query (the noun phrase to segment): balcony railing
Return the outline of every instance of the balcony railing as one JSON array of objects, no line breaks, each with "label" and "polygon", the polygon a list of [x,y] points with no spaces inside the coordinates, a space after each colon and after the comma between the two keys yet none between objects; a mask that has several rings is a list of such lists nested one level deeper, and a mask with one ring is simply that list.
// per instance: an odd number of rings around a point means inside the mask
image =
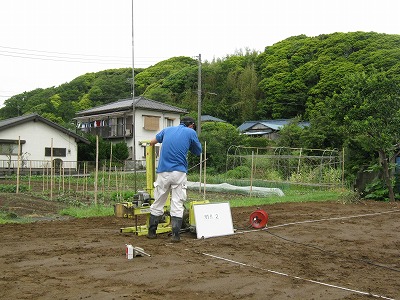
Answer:
[{"label": "balcony railing", "polygon": [[126,128],[126,125],[113,125],[109,126],[104,126],[92,127],[80,128],[81,131],[95,135],[101,136],[103,138],[114,138],[131,137],[133,136],[131,128]]}]

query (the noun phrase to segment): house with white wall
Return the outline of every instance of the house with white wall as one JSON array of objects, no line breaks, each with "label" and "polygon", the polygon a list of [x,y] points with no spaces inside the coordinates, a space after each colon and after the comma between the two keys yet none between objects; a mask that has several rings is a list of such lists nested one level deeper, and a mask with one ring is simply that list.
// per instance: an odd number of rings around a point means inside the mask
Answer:
[{"label": "house with white wall", "polygon": [[0,121],[0,160],[1,162],[0,169],[18,168],[18,161],[20,167],[37,169],[44,168],[51,166],[51,161],[57,160],[58,164],[62,162],[70,164],[68,168],[75,168],[77,163],[78,149],[78,142],[90,143],[87,139],[83,138],[75,133],[37,114],[30,114]]},{"label": "house with white wall", "polygon": [[[238,127],[239,132],[242,134],[254,137],[262,137],[266,138],[270,140],[274,140],[278,138],[279,132],[283,126],[291,124],[289,123],[294,121],[290,119],[277,119],[273,120],[267,120],[251,121],[247,121],[242,124]],[[295,123],[302,128],[311,126],[309,122],[299,122]]]},{"label": "house with white wall", "polygon": [[145,146],[141,142],[151,140],[161,130],[166,127],[179,125],[181,116],[187,114],[186,110],[167,104],[141,97],[136,97],[133,99],[124,99],[97,107],[82,111],[76,113],[75,121],[78,129],[82,131],[97,135],[113,143],[125,142],[129,150],[129,160],[134,161],[134,152],[136,157],[136,163],[140,166],[145,165]]}]

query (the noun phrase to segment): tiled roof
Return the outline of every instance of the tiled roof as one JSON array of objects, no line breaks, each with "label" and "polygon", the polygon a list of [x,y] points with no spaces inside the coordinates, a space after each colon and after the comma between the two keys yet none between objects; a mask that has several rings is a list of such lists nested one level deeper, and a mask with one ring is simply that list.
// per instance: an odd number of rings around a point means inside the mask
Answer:
[{"label": "tiled roof", "polygon": [[[285,125],[289,124],[291,120],[289,119],[279,119],[275,120],[269,120],[251,121],[247,121],[240,125],[238,128],[240,132],[244,132],[250,129],[256,125],[257,125],[261,125],[267,129],[272,129],[276,131],[278,130]],[[299,122],[298,126],[302,127],[306,127],[310,125],[309,122]],[[258,126],[257,130],[259,131],[260,130],[259,126]]]},{"label": "tiled roof", "polygon": [[[132,109],[133,105],[132,99],[124,99],[118,101],[107,104],[86,110],[82,111],[76,113],[76,116],[80,117],[84,116],[88,116],[96,114],[109,112],[128,111]],[[173,112],[182,114],[186,114],[187,112],[186,110],[167,104],[152,100],[141,97],[135,97],[136,106],[134,107],[149,110],[154,110],[168,112]]]},{"label": "tiled roof", "polygon": [[24,116],[20,116],[3,120],[0,121],[0,131],[13,125],[19,124],[24,122],[26,119],[31,117],[33,115],[22,115]]},{"label": "tiled roof", "polygon": [[201,117],[201,121],[204,122],[214,121],[215,122],[227,122],[223,120],[209,115],[202,115]]},{"label": "tiled roof", "polygon": [[16,117],[3,120],[0,121],[0,131],[17,126],[18,125],[33,121],[37,122],[38,121],[42,122],[72,137],[85,143],[89,143],[89,141],[64,127],[53,122],[47,119],[46,119],[35,113],[31,114]]}]

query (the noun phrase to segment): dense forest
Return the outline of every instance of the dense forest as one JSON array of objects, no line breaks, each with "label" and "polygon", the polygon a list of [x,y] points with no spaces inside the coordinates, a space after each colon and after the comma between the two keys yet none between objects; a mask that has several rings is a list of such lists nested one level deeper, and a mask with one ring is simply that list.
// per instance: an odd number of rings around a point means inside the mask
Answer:
[{"label": "dense forest", "polygon": [[[300,36],[291,37],[266,48],[262,53],[248,50],[233,54],[210,62],[206,61],[202,63],[202,114],[209,114],[222,119],[236,126],[247,120],[271,119],[299,117],[305,120],[312,120],[319,111],[321,105],[334,95],[341,92],[348,83],[348,77],[358,73],[384,72],[395,82],[400,81],[400,36],[374,33],[356,32],[352,33],[336,33],[314,37]],[[35,112],[64,125],[69,123],[78,111],[122,99],[131,97],[132,71],[129,67],[122,69],[110,69],[95,73],[87,73],[57,87],[38,89],[13,96],[5,101],[4,107],[0,109],[0,118],[4,119],[31,112]],[[197,87],[198,61],[188,57],[174,57],[144,69],[135,69],[135,96],[140,95],[187,109],[193,113],[197,113]]]},{"label": "dense forest", "polygon": [[[345,149],[349,156],[348,173],[354,175],[361,165],[373,166],[374,162],[380,166],[389,185],[391,164],[398,152],[400,120],[400,36],[370,32],[324,34],[314,37],[294,36],[267,47],[261,53],[249,50],[240,51],[215,60],[202,62],[202,112],[224,120],[236,127],[245,121],[281,118],[310,121],[311,126],[303,130],[284,130],[280,141],[282,145],[294,147]],[[132,97],[132,68],[107,70],[85,74],[57,87],[38,89],[14,96],[5,101],[4,107],[0,109],[0,118],[4,119],[34,112],[70,128],[75,112],[121,99]],[[174,57],[144,69],[135,69],[135,94],[187,109],[196,118],[197,101],[198,60],[187,57]]]}]

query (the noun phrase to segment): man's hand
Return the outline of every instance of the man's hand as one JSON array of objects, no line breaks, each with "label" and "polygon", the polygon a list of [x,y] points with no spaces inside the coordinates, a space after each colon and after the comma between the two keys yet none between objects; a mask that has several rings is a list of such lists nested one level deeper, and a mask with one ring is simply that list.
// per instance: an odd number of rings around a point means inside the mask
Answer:
[{"label": "man's hand", "polygon": [[150,142],[150,146],[153,146],[159,142],[155,139],[157,138],[153,138]]}]

